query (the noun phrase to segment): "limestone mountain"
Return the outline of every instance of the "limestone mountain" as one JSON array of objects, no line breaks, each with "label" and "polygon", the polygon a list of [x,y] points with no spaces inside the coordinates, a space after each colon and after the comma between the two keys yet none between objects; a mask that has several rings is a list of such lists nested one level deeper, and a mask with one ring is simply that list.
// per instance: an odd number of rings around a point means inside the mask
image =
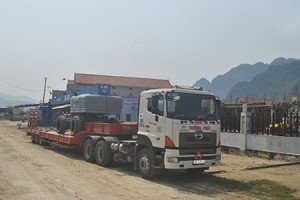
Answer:
[{"label": "limestone mountain", "polygon": [[238,66],[233,68],[223,75],[219,75],[215,78],[213,79],[211,83],[206,79],[202,78],[196,82],[193,86],[196,87],[201,87],[205,90],[209,90],[215,94],[221,99],[224,99],[228,94],[232,86],[242,81],[250,81],[258,74],[265,71],[270,66],[261,62],[260,62],[257,63],[253,65],[247,64],[242,64]]},{"label": "limestone mountain", "polygon": [[294,96],[299,96],[300,94],[298,94],[300,86],[300,60],[292,59],[284,59],[286,60],[280,59],[274,60],[266,71],[261,73],[256,76],[250,81],[245,81],[235,84],[230,90],[225,100],[235,100],[236,98],[245,97],[265,98],[280,99],[285,99],[290,100]]}]

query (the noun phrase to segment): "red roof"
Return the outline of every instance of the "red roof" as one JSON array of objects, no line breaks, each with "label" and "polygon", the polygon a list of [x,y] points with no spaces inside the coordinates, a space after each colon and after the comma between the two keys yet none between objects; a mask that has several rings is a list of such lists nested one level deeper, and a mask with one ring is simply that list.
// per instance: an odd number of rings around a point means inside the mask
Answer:
[{"label": "red roof", "polygon": [[272,103],[273,101],[272,99],[266,98],[245,98],[241,97],[240,99],[239,97],[239,102],[242,103]]},{"label": "red roof", "polygon": [[143,78],[130,77],[112,76],[101,75],[87,74],[75,73],[74,78],[74,83],[81,84],[94,84],[99,83],[106,84],[110,84],[114,86],[124,86],[131,87],[150,88],[171,88],[172,86],[168,80],[157,79]]},{"label": "red roof", "polygon": [[68,80],[68,84],[74,84],[74,80]]}]

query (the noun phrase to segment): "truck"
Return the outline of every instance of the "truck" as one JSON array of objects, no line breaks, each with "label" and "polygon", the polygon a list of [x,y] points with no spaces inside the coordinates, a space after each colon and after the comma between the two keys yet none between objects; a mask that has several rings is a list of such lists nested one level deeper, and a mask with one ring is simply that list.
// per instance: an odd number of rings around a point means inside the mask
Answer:
[{"label": "truck", "polygon": [[31,137],[32,143],[36,143],[42,145],[50,145],[81,149],[85,161],[97,164],[104,167],[108,167],[113,161],[120,162],[128,162],[133,163],[134,170],[138,170],[141,176],[146,179],[154,179],[156,172],[160,169],[187,170],[189,173],[200,174],[211,167],[219,165],[221,160],[220,126],[220,122],[218,113],[220,108],[220,101],[210,92],[190,87],[185,87],[175,86],[174,88],[160,89],[153,89],[141,92],[139,99],[138,114],[138,121],[134,123],[132,122],[120,122],[114,118],[108,119],[109,114],[117,114],[121,112],[121,98],[112,96],[88,95],[80,95],[71,99],[70,108],[71,113],[65,114],[58,118],[56,128],[40,128],[35,125],[39,114],[33,112],[29,114],[28,121],[27,132]]}]

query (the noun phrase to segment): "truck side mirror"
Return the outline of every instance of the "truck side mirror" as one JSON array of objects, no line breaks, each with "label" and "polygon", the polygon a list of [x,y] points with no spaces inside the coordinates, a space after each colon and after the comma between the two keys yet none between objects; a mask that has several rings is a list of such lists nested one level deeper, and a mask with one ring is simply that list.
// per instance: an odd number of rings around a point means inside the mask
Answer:
[{"label": "truck side mirror", "polygon": [[159,117],[158,116],[156,113],[155,117],[155,121],[158,122]]},{"label": "truck side mirror", "polygon": [[216,102],[218,111],[219,110],[221,110],[221,100],[217,99]]},{"label": "truck side mirror", "polygon": [[217,99],[216,101],[216,105],[218,113],[222,112],[221,111],[221,100]]}]

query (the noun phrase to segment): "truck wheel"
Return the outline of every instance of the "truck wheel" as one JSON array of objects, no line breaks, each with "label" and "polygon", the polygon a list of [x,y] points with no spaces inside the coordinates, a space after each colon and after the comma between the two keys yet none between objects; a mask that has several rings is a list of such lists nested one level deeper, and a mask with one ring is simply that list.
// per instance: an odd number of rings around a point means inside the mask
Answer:
[{"label": "truck wheel", "polygon": [[72,135],[76,135],[79,132],[84,130],[84,123],[82,118],[78,116],[74,116],[72,119],[71,125],[71,129]]},{"label": "truck wheel", "polygon": [[155,170],[153,167],[154,161],[153,157],[154,157],[148,148],[142,148],[138,155],[138,168],[140,173],[143,178],[148,179],[153,179],[155,175]]},{"label": "truck wheel", "polygon": [[95,161],[95,146],[93,140],[90,138],[89,138],[84,141],[83,150],[83,154],[85,161],[89,162],[91,163]]},{"label": "truck wheel", "polygon": [[38,144],[39,144],[39,138],[40,140],[39,135],[35,135],[35,143]]},{"label": "truck wheel", "polygon": [[111,149],[109,145],[103,141],[98,141],[95,148],[95,160],[98,165],[105,167],[110,165],[113,159],[113,155]]},{"label": "truck wheel", "polygon": [[56,124],[56,128],[58,133],[60,134],[64,134],[66,132],[67,128],[67,118],[64,116],[59,116],[57,119]]},{"label": "truck wheel", "polygon": [[34,145],[35,141],[35,134],[31,134],[31,141]]},{"label": "truck wheel", "polygon": [[39,140],[39,145],[44,146],[46,146],[46,142],[42,141],[40,137]]}]

